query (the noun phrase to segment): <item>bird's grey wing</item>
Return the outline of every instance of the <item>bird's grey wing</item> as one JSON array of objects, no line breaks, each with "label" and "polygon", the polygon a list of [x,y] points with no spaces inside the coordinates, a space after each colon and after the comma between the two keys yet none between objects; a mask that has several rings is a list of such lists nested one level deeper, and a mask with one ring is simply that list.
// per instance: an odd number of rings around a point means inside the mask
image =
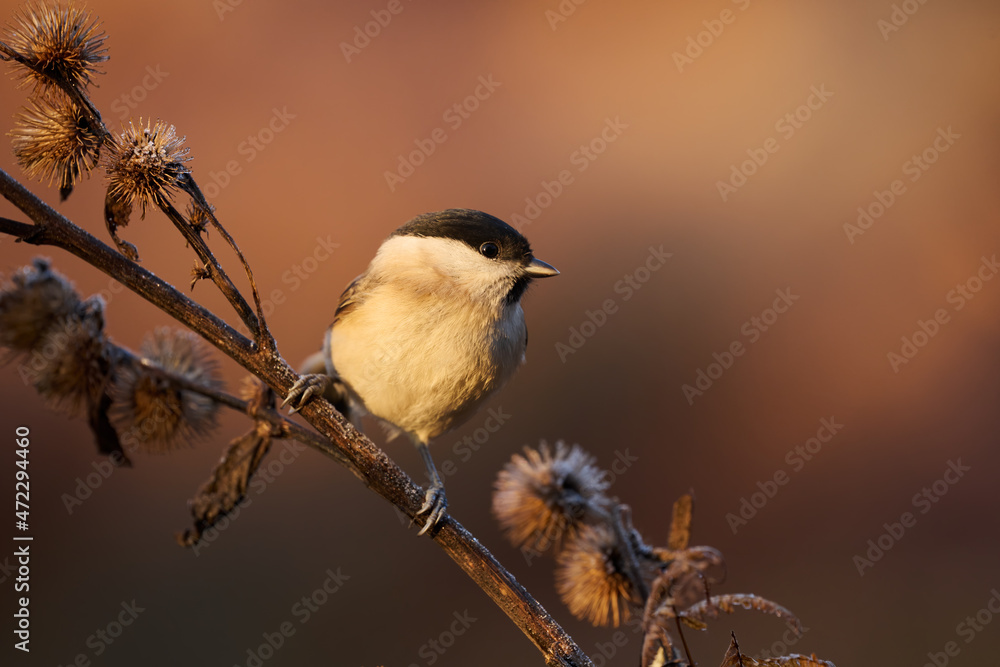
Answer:
[{"label": "bird's grey wing", "polygon": [[354,279],[343,292],[338,303],[335,313],[333,324],[336,324],[339,319],[347,315],[358,305],[363,301],[361,287],[367,274],[361,274]]},{"label": "bird's grey wing", "polygon": [[324,336],[323,350],[321,355],[326,367],[326,373],[334,379],[326,396],[338,411],[347,417],[357,429],[361,430],[360,416],[361,411],[353,405],[346,387],[337,375],[332,364],[332,353],[330,347],[331,331],[340,319],[349,315],[351,311],[364,301],[365,290],[371,286],[366,274],[361,274],[352,281],[341,295],[335,313],[333,322],[327,330]]}]

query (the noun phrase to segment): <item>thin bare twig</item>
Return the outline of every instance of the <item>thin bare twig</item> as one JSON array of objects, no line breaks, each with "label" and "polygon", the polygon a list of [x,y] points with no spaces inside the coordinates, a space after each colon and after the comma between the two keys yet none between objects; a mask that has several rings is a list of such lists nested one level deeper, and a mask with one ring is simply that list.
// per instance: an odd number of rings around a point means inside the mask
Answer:
[{"label": "thin bare twig", "polygon": [[192,176],[188,173],[182,179],[181,187],[192,197],[195,206],[200,208],[236,254],[243,267],[250,285],[255,307],[258,324],[258,328],[255,339],[261,349],[271,352],[276,351],[276,343],[267,325],[257,285],[251,267],[234,239],[223,226],[215,214],[214,209],[208,202]]},{"label": "thin bare twig", "polygon": [[206,244],[204,240],[185,217],[169,202],[159,203],[161,209],[182,234],[202,262],[210,277],[237,312],[240,318],[256,338],[259,332],[258,320],[248,304]]}]

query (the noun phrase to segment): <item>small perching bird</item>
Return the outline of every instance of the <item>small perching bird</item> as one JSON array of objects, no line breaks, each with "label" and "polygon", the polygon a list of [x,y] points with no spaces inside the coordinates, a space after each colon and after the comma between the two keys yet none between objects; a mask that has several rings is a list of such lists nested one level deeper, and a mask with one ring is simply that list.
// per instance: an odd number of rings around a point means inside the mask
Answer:
[{"label": "small perching bird", "polygon": [[427,447],[430,440],[464,423],[495,392],[504,386],[524,359],[528,335],[520,300],[533,279],[559,275],[555,268],[535,258],[525,237],[507,223],[482,212],[464,208],[420,215],[398,229],[383,242],[367,270],[350,284],[341,297],[333,321],[324,338],[323,351],[307,360],[306,374],[291,389],[284,403],[300,407],[314,395],[325,394],[343,410],[374,415],[394,435],[403,432],[413,440],[424,461],[431,482],[419,514],[429,513],[420,535],[438,523],[447,506],[443,484]]}]

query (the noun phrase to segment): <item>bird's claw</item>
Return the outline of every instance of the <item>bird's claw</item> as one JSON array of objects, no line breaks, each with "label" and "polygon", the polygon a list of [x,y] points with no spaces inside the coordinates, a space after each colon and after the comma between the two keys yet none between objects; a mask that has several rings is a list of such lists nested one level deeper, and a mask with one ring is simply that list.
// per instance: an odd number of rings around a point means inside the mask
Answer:
[{"label": "bird's claw", "polygon": [[448,505],[443,485],[439,482],[430,484],[426,492],[424,504],[416,515],[419,515],[429,512],[427,520],[423,527],[418,533],[418,535],[423,535],[438,523],[443,515]]},{"label": "bird's claw", "polygon": [[294,405],[289,414],[293,414],[303,407],[314,396],[322,395],[330,385],[331,380],[330,376],[323,374],[308,374],[301,377],[293,386],[289,391],[287,396],[281,405],[282,408],[290,404]]}]

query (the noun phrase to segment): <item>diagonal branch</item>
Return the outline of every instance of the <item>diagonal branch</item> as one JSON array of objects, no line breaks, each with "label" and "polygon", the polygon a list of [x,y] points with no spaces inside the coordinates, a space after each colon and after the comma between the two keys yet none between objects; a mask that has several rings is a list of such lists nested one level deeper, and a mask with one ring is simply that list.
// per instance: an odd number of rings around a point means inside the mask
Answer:
[{"label": "diagonal branch", "polygon": [[[268,385],[280,396],[285,396],[298,376],[279,354],[255,345],[217,317],[153,274],[109,247],[59,214],[0,168],[0,193],[36,223],[32,226],[0,219],[0,232],[13,235],[28,243],[59,247],[82,259],[120,282],[200,335]],[[532,641],[543,654],[548,666],[587,667],[593,664],[558,624],[477,539],[448,514],[432,531],[432,538],[491,598]],[[385,453],[359,432],[325,400],[315,399],[299,411],[339,452],[359,472],[364,484],[394,505],[407,516],[414,518],[422,507],[424,492]]]},{"label": "diagonal branch", "polygon": [[214,208],[207,201],[191,174],[187,173],[183,178],[181,188],[190,195],[196,207],[201,210],[236,254],[243,267],[250,285],[255,307],[258,324],[258,328],[255,340],[262,348],[271,352],[276,352],[276,343],[267,325],[257,285],[250,266],[235,240],[220,222],[214,212]]},{"label": "diagonal branch", "polygon": [[243,297],[198,232],[182,214],[169,202],[159,204],[161,209],[181,233],[198,256],[213,281],[237,312],[240,318],[254,335],[258,334],[258,320]]}]

